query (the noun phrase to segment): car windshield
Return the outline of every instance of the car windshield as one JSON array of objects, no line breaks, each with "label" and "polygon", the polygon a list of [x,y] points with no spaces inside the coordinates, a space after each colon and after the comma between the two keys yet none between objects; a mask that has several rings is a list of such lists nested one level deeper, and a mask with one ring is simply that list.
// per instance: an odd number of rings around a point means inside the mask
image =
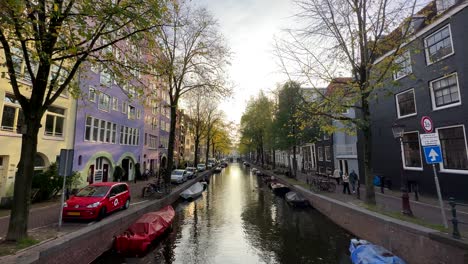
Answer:
[{"label": "car windshield", "polygon": [[192,172],[194,171],[194,168],[188,168],[185,170]]},{"label": "car windshield", "polygon": [[111,188],[108,186],[87,186],[79,191],[76,195],[78,197],[101,197],[105,196],[108,191]]},{"label": "car windshield", "polygon": [[175,172],[174,170],[172,174],[177,175],[181,175],[185,172],[182,170],[175,170]]},{"label": "car windshield", "polygon": [[200,167],[204,167],[206,165],[202,164],[199,164],[196,166]]}]

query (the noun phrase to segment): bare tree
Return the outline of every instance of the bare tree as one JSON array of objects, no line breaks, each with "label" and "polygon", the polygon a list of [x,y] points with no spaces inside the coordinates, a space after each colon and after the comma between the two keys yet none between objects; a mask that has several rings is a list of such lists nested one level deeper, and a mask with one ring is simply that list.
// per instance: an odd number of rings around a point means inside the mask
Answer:
[{"label": "bare tree", "polygon": [[194,157],[193,164],[196,166],[199,162],[199,150],[201,141],[203,140],[206,134],[205,109],[207,98],[203,96],[203,90],[195,90],[187,94],[186,104],[187,102],[187,113],[189,120],[189,130],[193,136],[195,149],[194,152]]},{"label": "bare tree", "polygon": [[207,105],[205,112],[206,117],[205,119],[206,129],[205,134],[206,132],[205,139],[206,147],[205,160],[205,164],[208,165],[208,161],[209,157],[210,147],[212,143],[214,135],[214,128],[216,124],[220,122],[222,118],[222,113],[219,111],[218,106],[216,101],[212,100],[211,99]]},{"label": "bare tree", "polygon": [[[77,91],[74,78],[81,65],[96,53],[123,40],[140,35],[158,26],[162,8],[162,1],[152,0],[147,1],[131,0],[98,1],[86,0],[36,0],[12,1],[0,1],[0,42],[3,50],[7,74],[16,99],[21,106],[25,125],[21,128],[22,138],[21,156],[14,185],[14,196],[7,237],[8,240],[18,240],[26,237],[30,204],[32,178],[34,173],[34,162],[37,149],[37,138],[43,115],[49,106],[66,90]],[[26,76],[30,80],[32,90],[28,91],[18,81]]]},{"label": "bare tree", "polygon": [[[225,74],[224,69],[228,62],[230,54],[223,38],[219,31],[217,22],[207,10],[202,8],[193,9],[187,1],[171,1],[166,19],[166,25],[161,27],[158,39],[160,51],[158,62],[159,71],[168,86],[171,114],[171,118],[168,151],[168,168],[172,168],[175,136],[176,114],[180,98],[190,91],[195,90],[203,90],[208,97],[218,93],[224,93],[229,92],[225,85]],[[166,182],[170,182],[170,171],[165,176]]]},{"label": "bare tree", "polygon": [[[385,80],[395,68],[394,59],[402,53],[404,44],[412,32],[411,21],[403,19],[412,16],[416,7],[416,0],[411,1],[365,0],[296,0],[295,3],[299,10],[296,17],[301,24],[297,29],[286,30],[286,37],[276,41],[276,54],[279,59],[279,64],[291,80],[299,80],[306,83],[310,86],[316,87],[332,81],[337,77],[352,76],[352,80],[344,84],[345,89],[337,90],[332,93],[325,93],[316,89],[318,99],[311,103],[308,108],[303,110],[310,115],[315,115],[338,120],[348,123],[362,133],[363,141],[359,143],[363,150],[364,172],[366,184],[366,203],[375,204],[375,195],[372,183],[371,150],[372,136],[370,126],[370,114],[369,105],[376,89],[380,88]],[[353,119],[343,115],[344,109],[353,108],[357,111],[358,117]],[[391,53],[383,60],[375,61],[381,56],[387,52]]]}]

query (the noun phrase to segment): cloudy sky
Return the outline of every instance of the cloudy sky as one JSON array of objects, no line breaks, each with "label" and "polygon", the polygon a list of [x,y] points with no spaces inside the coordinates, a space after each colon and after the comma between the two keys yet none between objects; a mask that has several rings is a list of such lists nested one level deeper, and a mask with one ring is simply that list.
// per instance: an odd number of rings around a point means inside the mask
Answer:
[{"label": "cloudy sky", "polygon": [[230,76],[235,85],[235,92],[232,98],[222,103],[222,108],[225,112],[229,120],[239,123],[243,111],[249,98],[262,90],[268,91],[275,87],[276,83],[283,82],[286,77],[280,74],[274,57],[272,53],[274,36],[279,34],[282,28],[286,28],[291,19],[293,12],[292,0],[198,0],[199,4],[208,8],[219,22],[222,33],[224,34],[233,53],[232,65],[230,68]]}]

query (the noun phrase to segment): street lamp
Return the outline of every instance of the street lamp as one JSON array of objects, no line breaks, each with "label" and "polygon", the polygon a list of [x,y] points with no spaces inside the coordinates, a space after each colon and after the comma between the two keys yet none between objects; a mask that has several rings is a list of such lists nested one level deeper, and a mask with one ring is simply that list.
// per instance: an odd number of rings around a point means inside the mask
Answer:
[{"label": "street lamp", "polygon": [[413,214],[410,207],[408,191],[407,192],[406,184],[404,184],[403,179],[404,170],[403,165],[403,157],[402,152],[404,149],[403,143],[404,125],[393,124],[392,128],[392,132],[395,139],[399,139],[400,143],[400,155],[401,165],[400,176],[401,180],[402,202],[402,213],[409,216],[413,216]]}]

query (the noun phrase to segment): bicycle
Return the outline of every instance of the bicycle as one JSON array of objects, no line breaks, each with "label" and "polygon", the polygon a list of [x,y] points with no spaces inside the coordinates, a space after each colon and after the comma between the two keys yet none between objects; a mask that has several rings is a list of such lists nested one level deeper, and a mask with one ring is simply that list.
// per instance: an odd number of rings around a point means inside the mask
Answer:
[{"label": "bicycle", "polygon": [[336,183],[328,177],[325,179],[324,179],[320,177],[313,177],[310,183],[311,189],[317,192],[320,191],[322,191],[335,192],[336,188]]},{"label": "bicycle", "polygon": [[142,179],[145,180],[147,180],[155,175],[153,171],[153,170],[146,169],[142,175]]},{"label": "bicycle", "polygon": [[159,198],[163,196],[165,189],[164,181],[159,178],[154,182],[151,182],[146,185],[142,190],[142,198],[149,197],[156,195]]}]

